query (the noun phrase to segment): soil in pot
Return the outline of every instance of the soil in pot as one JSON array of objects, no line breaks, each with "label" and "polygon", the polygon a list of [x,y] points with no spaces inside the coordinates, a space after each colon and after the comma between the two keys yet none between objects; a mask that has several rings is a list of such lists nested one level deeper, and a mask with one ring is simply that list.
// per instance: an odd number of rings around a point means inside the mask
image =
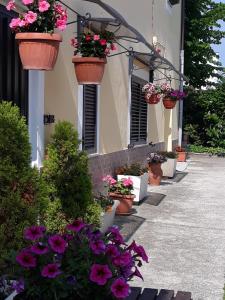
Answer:
[{"label": "soil in pot", "polygon": [[62,40],[61,34],[36,33],[28,32],[26,33],[17,33],[15,38],[18,42],[19,46],[19,52],[22,63],[24,69],[35,70],[44,70],[49,71],[53,69],[55,65],[57,58],[59,49],[59,45]]},{"label": "soil in pot", "polygon": [[78,84],[82,85],[89,84],[93,84],[97,85],[101,84],[102,79],[104,74],[105,64],[107,63],[106,59],[102,58],[94,57],[79,57],[75,56],[71,59],[74,64],[76,79],[77,77]]},{"label": "soil in pot", "polygon": [[136,195],[123,195],[114,193],[110,193],[109,196],[114,199],[120,201],[119,205],[117,207],[116,211],[116,215],[128,215],[132,214],[132,209],[133,203],[135,196]]},{"label": "soil in pot", "polygon": [[175,101],[168,97],[165,97],[163,100],[163,104],[166,109],[172,109],[176,106],[176,102],[178,101]]},{"label": "soil in pot", "polygon": [[163,172],[161,168],[161,163],[152,163],[154,164],[149,164],[149,184],[152,185],[159,186],[161,182],[163,174]]}]

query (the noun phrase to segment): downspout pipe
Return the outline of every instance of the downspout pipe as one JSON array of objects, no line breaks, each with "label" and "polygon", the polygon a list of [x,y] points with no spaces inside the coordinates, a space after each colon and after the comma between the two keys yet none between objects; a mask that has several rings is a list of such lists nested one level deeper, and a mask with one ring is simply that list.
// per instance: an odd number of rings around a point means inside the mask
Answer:
[{"label": "downspout pipe", "polygon": [[[183,92],[184,88],[184,45],[185,24],[185,0],[181,0],[181,26],[180,45],[180,75],[181,73],[180,80],[180,91]],[[179,120],[178,138],[178,146],[182,146],[183,125],[183,100],[182,98],[179,102]]]}]

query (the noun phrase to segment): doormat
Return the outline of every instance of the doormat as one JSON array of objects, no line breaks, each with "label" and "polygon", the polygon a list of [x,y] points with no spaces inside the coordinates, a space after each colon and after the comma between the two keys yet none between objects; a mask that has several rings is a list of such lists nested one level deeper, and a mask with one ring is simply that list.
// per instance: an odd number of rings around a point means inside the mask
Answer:
[{"label": "doormat", "polygon": [[142,224],[143,224],[145,220],[144,218],[133,215],[129,215],[131,216],[115,216],[114,224],[118,226],[125,241],[128,241]]},{"label": "doormat", "polygon": [[166,195],[160,193],[150,192],[148,196],[147,197],[143,199],[143,203],[146,204],[152,205],[154,206],[158,206],[166,196]]},{"label": "doormat", "polygon": [[188,172],[176,172],[176,174],[174,178],[172,179],[170,180],[174,182],[179,182],[185,177],[188,175]]}]

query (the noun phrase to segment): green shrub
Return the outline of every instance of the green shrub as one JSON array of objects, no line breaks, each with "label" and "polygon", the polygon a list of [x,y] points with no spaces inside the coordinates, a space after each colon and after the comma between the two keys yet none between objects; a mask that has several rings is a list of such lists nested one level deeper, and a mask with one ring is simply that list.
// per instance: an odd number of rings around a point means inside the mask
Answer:
[{"label": "green shrub", "polygon": [[43,176],[50,188],[52,202],[60,198],[61,211],[59,215],[63,214],[68,223],[70,219],[82,218],[88,220],[91,218],[93,223],[98,224],[100,216],[99,209],[93,202],[91,178],[88,172],[88,158],[86,153],[79,150],[80,141],[79,141],[77,132],[74,128],[73,125],[65,121],[56,124],[54,133],[51,141],[47,148],[47,158],[44,163],[43,172]]},{"label": "green shrub", "polygon": [[0,265],[2,264],[5,256],[9,253],[11,249],[18,250],[22,245],[22,234],[25,227],[37,223],[38,219],[42,219],[43,215],[48,199],[47,189],[37,170],[31,167],[30,162],[30,158],[31,148],[29,142],[28,131],[25,119],[20,116],[19,109],[8,102],[2,102],[0,105]]},{"label": "green shrub", "polygon": [[221,153],[225,153],[225,148],[217,147],[207,147],[199,145],[188,145],[188,150],[189,152],[198,153],[208,153],[214,155],[220,155]]}]

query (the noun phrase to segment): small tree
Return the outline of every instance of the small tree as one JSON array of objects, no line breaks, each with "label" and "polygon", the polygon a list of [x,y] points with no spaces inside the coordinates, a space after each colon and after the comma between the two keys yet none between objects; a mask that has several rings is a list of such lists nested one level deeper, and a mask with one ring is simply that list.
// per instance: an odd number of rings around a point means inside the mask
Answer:
[{"label": "small tree", "polygon": [[[83,217],[81,218],[88,219],[88,212],[96,213],[95,220],[91,220],[98,224],[99,220],[100,209],[93,203],[91,178],[88,172],[88,158],[86,153],[79,150],[80,141],[79,141],[77,132],[71,123],[65,121],[63,122],[59,122],[55,127],[55,131],[52,136],[52,140],[47,148],[47,158],[44,163],[43,174],[44,178],[50,187],[51,189],[51,199],[57,201],[60,199],[62,210],[67,220]],[[50,208],[51,212],[53,208],[51,204]]]},{"label": "small tree", "polygon": [[22,235],[25,227],[37,223],[38,219],[42,218],[45,207],[47,203],[47,191],[44,183],[40,177],[38,170],[31,167],[30,162],[30,157],[31,149],[29,141],[28,131],[25,118],[21,117],[18,107],[14,106],[9,102],[2,102],[0,105],[0,265],[4,257],[12,249],[16,250],[22,246]]}]

